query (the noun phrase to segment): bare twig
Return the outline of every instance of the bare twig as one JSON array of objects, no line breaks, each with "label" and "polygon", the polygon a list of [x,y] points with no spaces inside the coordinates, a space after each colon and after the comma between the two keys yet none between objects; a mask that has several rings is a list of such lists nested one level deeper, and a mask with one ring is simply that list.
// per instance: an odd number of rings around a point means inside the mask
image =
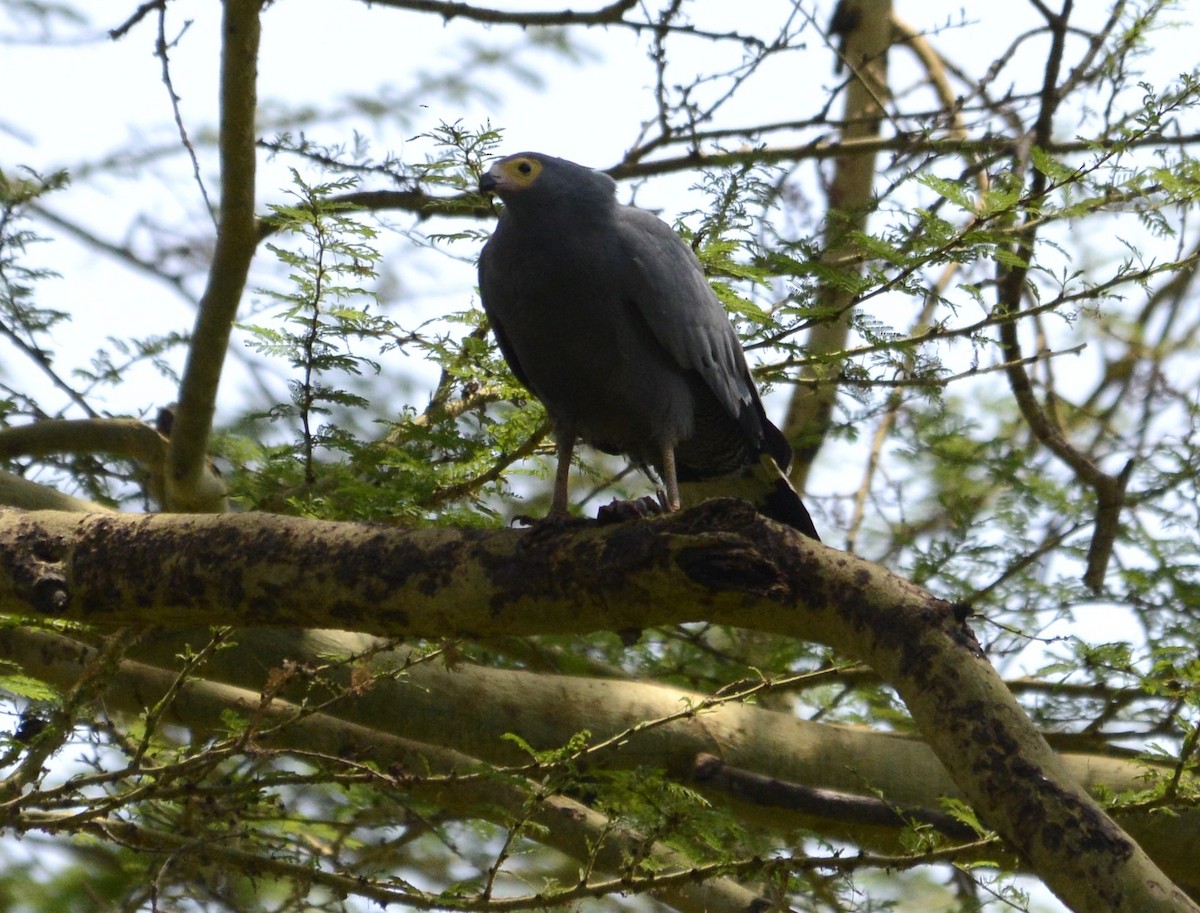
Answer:
[{"label": "bare twig", "polygon": [[167,90],[175,122],[181,142],[188,154],[192,165],[194,178],[197,184],[206,208],[216,228],[217,218],[206,188],[201,171],[199,160],[184,123],[180,106],[180,98],[173,85],[168,54],[169,49],[175,46],[190,26],[191,20],[185,22],[179,37],[169,42],[166,37],[166,8],[165,3],[159,6],[157,34],[155,45],[155,55],[160,59],[162,80]]},{"label": "bare twig", "polygon": [[664,29],[700,38],[733,41],[744,45],[762,47],[763,41],[752,35],[735,31],[717,32],[700,29],[688,24],[672,25],[651,21],[626,19],[625,15],[639,5],[639,0],[618,0],[591,12],[568,9],[530,12],[503,10],[452,0],[372,0],[373,5],[435,14],[448,21],[457,18],[489,24],[515,25],[524,28],[582,25],[589,26],[620,26],[640,32]]},{"label": "bare twig", "polygon": [[139,5],[131,15],[120,25],[110,30],[108,34],[111,40],[118,40],[122,38],[135,26],[152,11],[165,9],[167,0],[148,0]]},{"label": "bare twig", "polygon": [[[1098,499],[1096,523],[1084,577],[1084,583],[1096,592],[1101,588],[1118,530],[1120,513],[1133,464],[1129,461],[1117,476],[1107,475],[1085,454],[1071,444],[1051,410],[1039,404],[1033,392],[1032,381],[1024,366],[1017,322],[1006,321],[999,326],[1000,342],[1008,364],[1007,375],[1016,403],[1035,437],[1068,467],[1080,481],[1094,490]],[[1031,143],[1043,148],[1051,140],[1055,112],[1062,98],[1058,83],[1067,33],[1067,23],[1072,7],[1072,0],[1065,0],[1062,14],[1053,14],[1039,5],[1051,26],[1052,42],[1046,65],[1037,120],[1030,136]],[[1033,258],[1037,230],[1036,213],[1030,212],[1017,231],[1013,249],[1012,265],[1001,269],[998,282],[998,308],[1003,314],[1019,310],[1025,294],[1025,284]],[[1027,199],[1040,199],[1047,191],[1049,179],[1042,170],[1032,169]],[[1018,166],[1025,166],[1023,155]]]}]

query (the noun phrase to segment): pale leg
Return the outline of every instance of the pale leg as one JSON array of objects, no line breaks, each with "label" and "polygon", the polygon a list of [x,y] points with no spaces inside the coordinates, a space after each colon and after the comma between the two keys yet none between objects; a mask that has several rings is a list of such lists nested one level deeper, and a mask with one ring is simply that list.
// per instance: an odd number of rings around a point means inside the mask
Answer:
[{"label": "pale leg", "polygon": [[569,479],[574,442],[574,433],[556,433],[556,457],[557,461],[552,502],[549,514],[552,517],[564,517],[568,515]]},{"label": "pale leg", "polygon": [[666,496],[666,512],[674,512],[680,510],[681,502],[679,487],[676,472],[675,456],[673,446],[664,446],[662,456],[661,472]]}]

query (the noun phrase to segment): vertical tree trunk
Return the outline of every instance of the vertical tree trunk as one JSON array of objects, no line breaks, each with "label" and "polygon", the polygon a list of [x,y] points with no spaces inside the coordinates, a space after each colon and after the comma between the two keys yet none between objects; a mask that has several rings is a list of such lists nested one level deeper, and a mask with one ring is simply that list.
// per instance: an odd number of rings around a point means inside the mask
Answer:
[{"label": "vertical tree trunk", "polygon": [[[853,140],[879,136],[887,98],[887,53],[893,35],[891,0],[840,0],[829,30],[841,38],[839,68],[849,69],[842,139]],[[823,246],[825,263],[851,269],[859,250],[850,235],[864,230],[873,204],[873,181],[876,170],[876,153],[839,155],[830,188]],[[827,434],[837,393],[837,364],[819,364],[808,369],[805,376],[819,382],[814,386],[797,386],[788,410],[784,429],[796,451],[791,480],[803,492],[810,467]],[[816,358],[845,349],[849,330],[852,292],[827,284],[821,286],[815,303],[819,312],[828,316],[812,328],[806,350]]]}]

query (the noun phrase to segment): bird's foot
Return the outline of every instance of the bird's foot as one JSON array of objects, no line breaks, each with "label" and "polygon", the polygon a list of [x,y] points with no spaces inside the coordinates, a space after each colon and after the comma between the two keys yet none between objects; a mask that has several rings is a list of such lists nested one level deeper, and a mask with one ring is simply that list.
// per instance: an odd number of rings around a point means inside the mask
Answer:
[{"label": "bird's foot", "polygon": [[666,514],[678,512],[682,507],[677,494],[673,501],[670,494],[662,488],[656,488],[656,496],[659,507],[659,512]]},{"label": "bird's foot", "polygon": [[644,496],[635,500],[619,500],[614,498],[609,504],[603,505],[598,509],[596,519],[601,524],[608,524],[646,518],[659,515],[667,512],[662,502],[651,496]]}]

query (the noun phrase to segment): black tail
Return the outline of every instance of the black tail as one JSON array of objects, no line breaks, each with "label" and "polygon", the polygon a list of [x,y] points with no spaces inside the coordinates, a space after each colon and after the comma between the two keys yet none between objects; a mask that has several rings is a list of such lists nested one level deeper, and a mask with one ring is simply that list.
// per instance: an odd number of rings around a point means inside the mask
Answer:
[{"label": "black tail", "polygon": [[781,471],[777,478],[770,482],[767,490],[760,501],[755,504],[764,515],[794,528],[812,539],[821,541],[809,513],[795,489]]},{"label": "black tail", "polygon": [[754,463],[730,474],[680,482],[680,489],[684,505],[688,506],[713,497],[733,497],[749,501],[765,516],[794,528],[812,539],[821,541],[808,512],[801,499],[771,454],[763,453]]}]

